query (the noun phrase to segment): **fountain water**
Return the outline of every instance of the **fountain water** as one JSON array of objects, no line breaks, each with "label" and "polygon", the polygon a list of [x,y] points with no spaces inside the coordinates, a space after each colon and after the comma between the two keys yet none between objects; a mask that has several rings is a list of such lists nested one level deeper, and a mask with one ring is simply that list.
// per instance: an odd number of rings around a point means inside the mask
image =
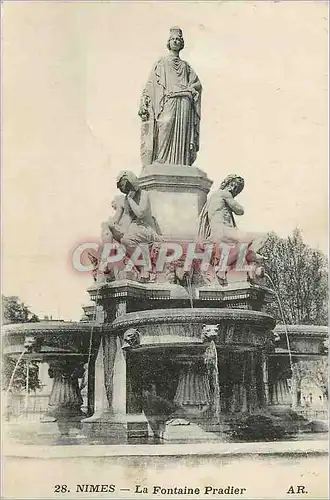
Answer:
[{"label": "fountain water", "polygon": [[205,361],[208,371],[209,377],[212,382],[212,386],[213,404],[214,414],[216,419],[216,423],[219,424],[220,422],[220,415],[221,411],[220,402],[220,392],[219,377],[218,358],[216,345],[213,339],[210,344],[206,350],[204,355]]},{"label": "fountain water", "polygon": [[29,396],[29,385],[30,369],[29,371],[30,365],[29,360],[27,360],[26,373],[26,383],[25,392],[26,390],[25,399],[25,409],[26,413],[28,412]]},{"label": "fountain water", "polygon": [[12,387],[13,383],[18,367],[22,360],[24,356],[28,351],[27,350],[23,350],[17,360],[12,373],[10,379],[6,392],[7,397],[8,396]]}]

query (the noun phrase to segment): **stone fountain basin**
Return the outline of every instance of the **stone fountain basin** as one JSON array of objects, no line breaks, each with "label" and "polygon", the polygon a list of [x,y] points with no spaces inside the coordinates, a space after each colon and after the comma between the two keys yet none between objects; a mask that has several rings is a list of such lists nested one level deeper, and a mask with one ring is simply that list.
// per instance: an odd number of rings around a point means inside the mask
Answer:
[{"label": "stone fountain basin", "polygon": [[14,324],[6,325],[2,327],[3,350],[4,354],[13,357],[19,357],[22,352],[26,351],[25,357],[30,359],[39,360],[44,360],[50,357],[59,356],[87,356],[88,352],[91,333],[92,331],[93,336],[99,335],[101,328],[100,324],[77,322],[53,322],[45,322]]},{"label": "stone fountain basin", "polygon": [[272,330],[275,326],[275,320],[268,314],[257,311],[239,309],[199,308],[190,309],[186,308],[179,308],[175,309],[157,309],[127,313],[115,319],[108,334],[118,334],[123,335],[128,329],[138,329],[140,340],[139,346],[135,344],[134,348],[172,346],[202,345],[204,341],[202,332],[204,324],[209,325],[218,325],[217,334],[214,340],[218,346],[233,346],[249,348],[260,347],[270,344],[273,338]]}]

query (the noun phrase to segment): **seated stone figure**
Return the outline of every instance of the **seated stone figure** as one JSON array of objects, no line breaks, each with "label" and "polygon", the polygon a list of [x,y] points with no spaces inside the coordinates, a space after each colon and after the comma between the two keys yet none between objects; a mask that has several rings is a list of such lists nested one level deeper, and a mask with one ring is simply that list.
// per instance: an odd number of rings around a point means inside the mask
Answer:
[{"label": "seated stone figure", "polygon": [[[247,244],[246,263],[252,265],[252,268],[262,264],[264,259],[259,252],[266,242],[268,235],[263,233],[245,232],[238,229],[236,223],[234,215],[244,215],[244,209],[240,203],[235,199],[237,195],[241,193],[244,187],[244,179],[236,174],[229,174],[221,184],[219,189],[210,195],[201,212],[199,219],[199,236],[204,240],[208,240],[218,244],[228,244],[231,248],[227,263],[228,267],[234,266],[237,260],[240,249],[240,244]],[[248,271],[248,277],[254,278],[254,272]]]},{"label": "seated stone figure", "polygon": [[161,241],[161,237],[157,232],[155,226],[155,220],[152,215],[149,196],[146,191],[139,188],[138,180],[134,173],[130,171],[122,171],[117,178],[117,187],[125,196],[115,201],[116,211],[114,218],[110,219],[107,224],[112,234],[114,239],[124,245],[129,255],[141,243],[150,245],[156,241]]},{"label": "seated stone figure", "polygon": [[[123,195],[117,195],[111,202],[111,206],[115,213],[113,216],[108,218],[101,226],[101,239],[103,244],[116,242],[121,243],[127,248],[126,257],[114,267],[108,265],[104,271],[99,271],[99,258],[89,253],[89,257],[94,266],[93,276],[95,281],[112,281],[116,279],[130,279],[137,280],[141,277],[138,269],[134,266],[128,271],[124,270],[130,255],[139,243],[147,243],[148,245],[160,239],[157,232],[158,227],[154,217],[148,217],[148,211],[150,211],[150,207],[147,193],[140,190],[137,185],[137,179],[132,172],[122,172],[117,181],[117,186],[125,190],[130,190],[129,197],[131,201],[127,200],[128,196]],[[152,226],[146,223],[151,221]],[[134,206],[134,200],[138,201]],[[131,203],[133,207],[131,210]]]},{"label": "seated stone figure", "polygon": [[[117,195],[111,202],[111,206],[115,213],[114,217],[109,217],[107,221],[102,222],[101,227],[101,240],[103,244],[110,243],[114,243],[114,238],[112,233],[108,225],[114,223],[124,232],[124,228],[128,226],[130,222],[127,217],[123,217],[124,195]],[[118,273],[116,269],[109,267],[101,271],[100,268],[100,255],[98,256],[88,251],[88,256],[90,260],[94,267],[92,274],[95,281],[101,282],[106,281],[112,281],[116,278]]]}]

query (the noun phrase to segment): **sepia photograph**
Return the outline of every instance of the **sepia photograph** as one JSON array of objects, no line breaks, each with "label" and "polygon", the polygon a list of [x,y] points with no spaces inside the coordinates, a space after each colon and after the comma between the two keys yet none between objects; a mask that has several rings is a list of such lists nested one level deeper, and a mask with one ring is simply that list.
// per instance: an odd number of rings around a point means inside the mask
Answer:
[{"label": "sepia photograph", "polygon": [[324,0],[115,1],[107,0],[2,0],[2,79],[1,399],[2,499],[11,499],[207,499],[328,499],[328,134],[328,2]]}]

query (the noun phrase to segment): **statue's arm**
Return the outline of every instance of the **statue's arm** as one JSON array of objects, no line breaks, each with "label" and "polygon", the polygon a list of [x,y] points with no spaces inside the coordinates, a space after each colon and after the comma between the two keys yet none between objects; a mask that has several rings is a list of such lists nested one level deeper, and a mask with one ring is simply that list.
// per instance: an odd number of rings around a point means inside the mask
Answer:
[{"label": "statue's arm", "polygon": [[115,214],[113,218],[111,218],[112,223],[114,224],[118,224],[120,221],[123,215],[124,208],[123,205],[119,205],[116,210]]},{"label": "statue's arm", "polygon": [[202,91],[202,85],[197,75],[190,65],[188,65],[189,71],[189,79],[188,88],[193,90],[199,93]]},{"label": "statue's arm", "polygon": [[195,82],[191,84],[190,84],[188,88],[192,89],[198,92],[200,92],[202,90],[202,86],[199,80]]},{"label": "statue's arm", "polygon": [[146,89],[144,89],[141,97],[140,106],[138,113],[138,114],[142,120],[143,121],[148,121],[150,116],[150,115],[149,109],[151,101]]},{"label": "statue's arm", "polygon": [[131,209],[137,218],[143,218],[145,215],[148,208],[149,198],[147,192],[142,190],[139,203],[136,203],[131,196],[131,194],[127,195],[127,199]]},{"label": "statue's arm", "polygon": [[237,215],[243,215],[244,213],[244,209],[242,205],[237,202],[229,192],[224,190],[223,192],[223,196],[226,203],[233,212]]},{"label": "statue's arm", "polygon": [[150,117],[150,108],[152,107],[151,100],[148,90],[148,89],[152,87],[152,83],[158,70],[158,66],[160,61],[157,61],[153,67],[148,80],[142,93],[140,103],[138,114],[142,120],[143,121],[148,121]]}]

